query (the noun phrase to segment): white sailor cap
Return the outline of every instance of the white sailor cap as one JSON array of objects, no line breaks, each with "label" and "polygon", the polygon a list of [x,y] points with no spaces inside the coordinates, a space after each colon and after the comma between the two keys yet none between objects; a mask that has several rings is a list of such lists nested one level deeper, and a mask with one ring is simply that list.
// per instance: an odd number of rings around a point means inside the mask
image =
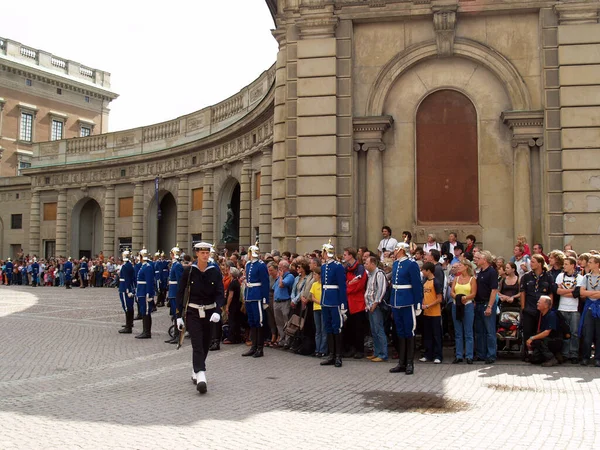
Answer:
[{"label": "white sailor cap", "polygon": [[212,252],[213,250],[213,245],[209,243],[205,242],[199,242],[194,245],[194,250],[199,251],[207,251]]}]

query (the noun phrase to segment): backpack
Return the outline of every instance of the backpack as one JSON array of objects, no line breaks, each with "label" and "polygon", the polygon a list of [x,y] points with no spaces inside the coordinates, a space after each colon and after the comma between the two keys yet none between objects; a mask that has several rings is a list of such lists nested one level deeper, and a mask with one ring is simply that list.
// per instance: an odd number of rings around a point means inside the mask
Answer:
[{"label": "backpack", "polygon": [[390,302],[391,296],[391,290],[388,282],[384,272],[380,269],[378,267],[374,275],[374,282],[377,287],[377,275],[380,271],[384,275],[385,285],[385,292],[383,297],[379,305],[383,313],[386,314],[391,310]]},{"label": "backpack", "polygon": [[555,311],[557,319],[557,330],[559,334],[562,339],[566,340],[571,338],[571,331],[570,326],[562,312],[557,310]]}]

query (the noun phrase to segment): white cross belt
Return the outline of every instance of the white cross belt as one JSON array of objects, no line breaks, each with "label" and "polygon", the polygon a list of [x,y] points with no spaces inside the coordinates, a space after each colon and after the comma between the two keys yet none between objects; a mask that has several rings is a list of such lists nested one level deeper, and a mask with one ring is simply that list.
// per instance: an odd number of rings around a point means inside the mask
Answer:
[{"label": "white cross belt", "polygon": [[397,290],[406,289],[411,289],[412,287],[412,285],[392,285],[392,288]]}]

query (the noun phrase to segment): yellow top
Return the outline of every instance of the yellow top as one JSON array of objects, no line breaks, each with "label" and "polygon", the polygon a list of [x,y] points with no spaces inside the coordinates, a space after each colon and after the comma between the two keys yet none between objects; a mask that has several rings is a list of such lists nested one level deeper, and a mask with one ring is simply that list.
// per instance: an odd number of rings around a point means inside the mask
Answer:
[{"label": "yellow top", "polygon": [[466,296],[471,294],[471,284],[470,284],[472,277],[471,278],[467,284],[459,284],[458,279],[457,277],[456,282],[454,289],[456,295],[461,294],[465,295]]},{"label": "yellow top", "polygon": [[315,300],[313,304],[313,311],[320,311],[321,307],[320,303],[322,294],[322,287],[320,279],[317,279],[312,285],[310,291]]}]

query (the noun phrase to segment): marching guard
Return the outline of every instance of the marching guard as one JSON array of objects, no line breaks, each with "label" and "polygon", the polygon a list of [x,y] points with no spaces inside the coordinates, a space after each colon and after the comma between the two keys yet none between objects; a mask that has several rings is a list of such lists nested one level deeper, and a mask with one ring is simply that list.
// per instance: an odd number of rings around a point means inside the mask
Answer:
[{"label": "marching guard", "polygon": [[[134,288],[137,289],[137,280],[139,272],[142,266],[142,263],[140,254],[138,253],[135,258],[136,263],[134,266]],[[137,310],[137,314],[134,318],[134,322],[136,320],[141,320],[142,318],[140,311],[140,306],[138,301],[137,300],[137,296],[135,300]],[[147,252],[144,246],[142,250],[143,251]]]},{"label": "marching guard", "polygon": [[176,344],[179,342],[179,330],[177,326],[177,297],[178,287],[184,270],[183,266],[179,260],[180,259],[181,251],[177,244],[176,246],[171,249],[171,257],[172,261],[168,281],[168,297],[170,312],[174,326],[175,324],[173,338],[165,341],[165,343]]},{"label": "marching guard", "polygon": [[137,279],[136,294],[143,325],[143,332],[134,337],[138,339],[147,339],[151,338],[151,330],[152,322],[151,313],[154,307],[154,298],[155,294],[154,283],[154,271],[148,260],[147,250],[143,249],[140,252],[140,256],[143,263],[138,273]]},{"label": "marching guard", "polygon": [[246,289],[244,294],[244,298],[250,332],[250,338],[252,342],[252,346],[249,350],[242,354],[243,357],[252,356],[256,358],[264,356],[263,346],[264,344],[264,339],[262,331],[264,317],[263,310],[267,308],[269,304],[269,276],[267,266],[263,261],[259,259],[260,252],[258,242],[248,248],[248,252],[251,259],[246,263],[245,271],[246,277]]},{"label": "marching guard", "polygon": [[13,274],[14,266],[12,262],[12,259],[9,257],[6,263],[5,268],[5,272],[7,281],[7,285],[12,285],[12,278]]},{"label": "marching guard", "polygon": [[324,326],[327,336],[328,347],[329,353],[328,358],[319,364],[323,366],[332,365],[336,367],[342,367],[342,338],[341,331],[346,315],[347,310],[346,277],[345,270],[341,263],[333,259],[334,257],[334,247],[329,239],[329,243],[322,245],[324,262],[321,273],[322,293],[321,303]]},{"label": "marching guard", "polygon": [[67,261],[64,265],[65,275],[65,288],[67,289],[71,289],[71,288],[73,269],[72,257],[69,257]]},{"label": "marching guard", "polygon": [[79,268],[80,284],[80,288],[84,288],[87,287],[88,281],[88,265],[86,261],[86,257],[82,257],[81,260]]},{"label": "marching guard", "polygon": [[208,262],[212,245],[204,242],[193,245],[197,260],[192,265],[185,267],[179,286],[177,294],[177,326],[182,334],[186,328],[190,335],[193,352],[193,369],[192,380],[197,386],[197,390],[202,394],[207,393],[206,366],[205,362],[209,351],[211,332],[210,323],[219,322],[220,316],[219,312],[224,303],[224,290],[222,273]]},{"label": "marching guard", "polygon": [[31,264],[32,282],[32,286],[35,287],[38,285],[39,271],[39,264],[37,263],[37,259],[35,256],[33,259],[33,263]]},{"label": "marching guard", "polygon": [[119,330],[119,333],[124,334],[131,334],[132,332],[134,317],[135,278],[135,271],[130,259],[130,251],[126,249],[122,254],[122,259],[124,262],[121,267],[119,274],[119,295],[123,309],[125,313],[126,321],[125,325]]},{"label": "marching guard", "polygon": [[416,318],[421,312],[421,306],[423,298],[423,290],[421,282],[420,272],[418,264],[408,258],[409,244],[400,241],[396,246],[396,260],[393,265],[392,274],[392,288],[390,301],[398,339],[398,348],[399,360],[398,365],[388,371],[394,373],[404,372],[408,375],[414,374],[414,357]]}]

